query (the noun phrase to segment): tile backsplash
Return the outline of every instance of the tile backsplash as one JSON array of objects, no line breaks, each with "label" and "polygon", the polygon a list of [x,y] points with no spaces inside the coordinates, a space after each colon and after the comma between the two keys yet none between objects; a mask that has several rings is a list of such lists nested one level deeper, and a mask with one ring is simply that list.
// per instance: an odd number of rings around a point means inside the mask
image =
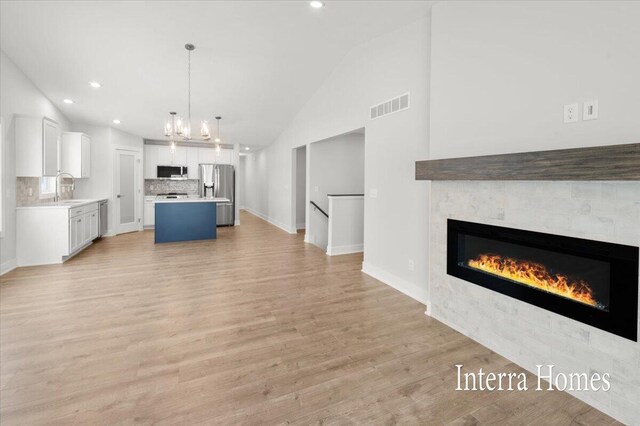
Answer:
[{"label": "tile backsplash", "polygon": [[199,190],[198,185],[199,181],[198,179],[178,180],[147,179],[145,180],[145,195],[156,195],[161,193],[176,192],[183,192],[192,195],[197,195]]},{"label": "tile backsplash", "polygon": [[[41,198],[40,189],[40,178],[36,177],[16,177],[16,202],[17,206],[21,206],[42,203],[53,202],[53,196],[46,196],[45,198]],[[64,187],[60,187],[60,199],[69,199],[73,198],[73,193],[70,188]],[[60,184],[71,184],[72,180],[69,178],[64,178],[60,180]]]}]

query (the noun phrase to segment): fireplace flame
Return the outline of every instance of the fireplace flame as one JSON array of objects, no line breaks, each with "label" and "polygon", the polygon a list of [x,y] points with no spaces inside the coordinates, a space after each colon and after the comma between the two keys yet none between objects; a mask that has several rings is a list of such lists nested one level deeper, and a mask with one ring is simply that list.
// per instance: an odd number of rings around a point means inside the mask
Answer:
[{"label": "fireplace flame", "polygon": [[469,267],[515,281],[529,286],[592,306],[599,307],[591,288],[584,280],[573,280],[563,274],[551,274],[544,265],[530,261],[511,258],[493,254],[482,254],[468,261]]}]

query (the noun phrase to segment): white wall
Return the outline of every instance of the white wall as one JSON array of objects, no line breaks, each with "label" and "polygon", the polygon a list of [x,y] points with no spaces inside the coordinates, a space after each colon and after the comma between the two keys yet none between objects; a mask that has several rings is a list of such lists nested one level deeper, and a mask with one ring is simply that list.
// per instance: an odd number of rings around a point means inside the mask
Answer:
[{"label": "white wall", "polygon": [[0,274],[15,266],[16,250],[16,193],[16,184],[15,165],[16,151],[13,115],[18,114],[37,116],[45,116],[59,123],[62,131],[70,130],[70,124],[68,120],[21,71],[4,52],[0,50],[0,113],[3,123],[2,130],[3,134],[2,140],[4,152],[2,168],[3,180],[3,194],[4,222],[5,228],[0,239]]},{"label": "white wall", "polygon": [[[273,144],[261,151],[248,165],[257,185],[247,191],[246,205],[289,231],[296,227],[292,204],[292,148],[318,141],[365,127],[366,141],[365,164],[365,193],[377,188],[378,197],[365,199],[365,215],[364,270],[391,285],[419,300],[426,301],[428,233],[428,197],[425,182],[415,182],[414,175],[416,159],[428,158],[428,116],[427,89],[429,77],[430,19],[427,15],[411,24],[354,48],[337,67]],[[408,91],[411,93],[411,108],[373,121],[368,118],[369,107]],[[409,268],[409,259],[415,261],[415,270]]]},{"label": "white wall", "polygon": [[[83,132],[91,136],[91,175],[89,179],[77,179],[74,194],[74,198],[108,198],[108,229],[107,234],[113,235],[115,220],[113,205],[114,155],[116,146],[140,150],[141,159],[143,156],[143,138],[110,127],[79,124],[73,126],[74,131]],[[138,205],[138,212],[141,218],[143,210],[143,194],[141,194],[140,201]],[[139,184],[142,189],[144,188],[143,169],[141,162]]]},{"label": "white wall", "polygon": [[296,207],[295,220],[297,229],[302,229],[306,227],[306,206],[307,202],[306,197],[306,189],[307,185],[306,176],[307,151],[306,146],[296,149],[296,177],[295,175]]},{"label": "white wall", "polygon": [[329,196],[328,219],[328,239],[326,251],[327,255],[338,255],[350,253],[362,252],[364,240],[364,196]]},{"label": "white wall", "polygon": [[[309,200],[314,202],[327,213],[329,209],[329,203],[328,194],[364,194],[364,165],[365,145],[364,134],[358,133],[351,133],[315,143],[309,145]],[[305,240],[317,246],[326,252],[328,241],[328,220],[322,213],[310,206],[306,231]]]},{"label": "white wall", "polygon": [[[639,111],[640,39],[640,2],[624,2],[566,1],[562,2],[456,2],[439,2],[433,8],[431,71],[431,123],[430,150],[432,158],[442,158],[639,142],[640,137]],[[599,99],[599,116],[597,120],[563,124],[563,104]]]}]

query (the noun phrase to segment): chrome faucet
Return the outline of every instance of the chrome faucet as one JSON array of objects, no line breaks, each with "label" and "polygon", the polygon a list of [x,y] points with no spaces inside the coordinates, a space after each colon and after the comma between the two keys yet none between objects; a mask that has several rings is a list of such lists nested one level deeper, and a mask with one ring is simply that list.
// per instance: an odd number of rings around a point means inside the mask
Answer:
[{"label": "chrome faucet", "polygon": [[[63,172],[61,172],[56,175],[55,181],[56,185],[55,190],[54,202],[58,202],[60,197],[59,192],[59,188],[66,187],[70,187],[72,192],[74,189],[75,184],[75,180],[74,176],[69,173]],[[61,175],[66,175],[72,179],[72,183],[70,184],[59,184],[59,179]]]}]

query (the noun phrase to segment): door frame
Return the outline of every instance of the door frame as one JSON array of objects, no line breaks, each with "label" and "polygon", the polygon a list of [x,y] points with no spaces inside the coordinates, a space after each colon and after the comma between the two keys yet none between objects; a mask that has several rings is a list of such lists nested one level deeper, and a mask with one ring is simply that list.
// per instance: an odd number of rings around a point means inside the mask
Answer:
[{"label": "door frame", "polygon": [[308,195],[309,179],[309,149],[310,149],[309,145],[298,145],[300,146],[293,147],[291,151],[291,162],[292,166],[291,171],[291,182],[290,186],[291,194],[291,220],[289,233],[297,234],[298,230],[297,211],[297,173],[299,164],[298,163],[297,154],[299,149],[305,149],[305,230],[305,240],[308,227],[308,213],[307,215],[309,199]]},{"label": "door frame", "polygon": [[[142,214],[142,203],[143,199],[142,192],[142,153],[142,149],[125,146],[115,146],[113,153],[113,170],[112,193],[113,207],[112,211],[113,215],[113,234],[117,235],[130,232],[143,231]],[[135,189],[134,216],[138,222],[137,226],[132,230],[127,228],[123,230],[120,226],[119,221],[120,205],[117,201],[118,184],[119,180],[118,171],[118,157],[121,152],[134,154],[134,162],[135,166],[134,171]]]}]

